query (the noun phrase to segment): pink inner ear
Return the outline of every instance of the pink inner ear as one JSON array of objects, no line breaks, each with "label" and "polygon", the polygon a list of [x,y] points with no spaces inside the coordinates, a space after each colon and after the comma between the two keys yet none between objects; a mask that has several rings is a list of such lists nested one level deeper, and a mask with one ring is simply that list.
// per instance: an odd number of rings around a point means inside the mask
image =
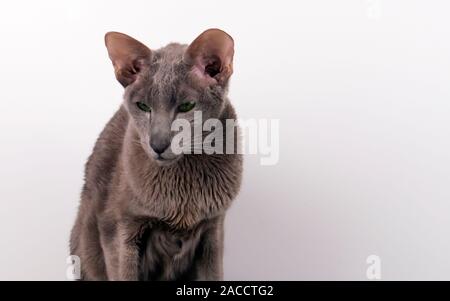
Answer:
[{"label": "pink inner ear", "polygon": [[214,78],[215,76],[221,72],[221,63],[219,58],[214,58],[207,60],[207,61],[204,68],[205,74],[206,72],[209,76]]},{"label": "pink inner ear", "polygon": [[201,34],[189,45],[183,58],[188,65],[192,66],[192,73],[196,75],[196,78],[202,81],[202,85],[214,84],[225,85],[233,70],[232,64],[234,51],[234,43],[232,38],[225,32],[217,28],[213,28],[205,31]]},{"label": "pink inner ear", "polygon": [[214,84],[218,82],[214,77],[220,73],[220,61],[217,57],[212,59],[197,59],[191,71],[199,81],[199,84],[204,87]]},{"label": "pink inner ear", "polygon": [[206,73],[205,72],[205,67],[199,66],[200,65],[195,65],[191,72],[195,77],[197,79],[200,86],[205,87],[217,83],[217,81]]},{"label": "pink inner ear", "polygon": [[137,78],[140,71],[149,63],[151,56],[151,50],[146,46],[140,42],[129,36],[118,32],[108,32],[105,36],[105,42],[109,56],[114,66],[117,80],[125,87],[134,82]]}]

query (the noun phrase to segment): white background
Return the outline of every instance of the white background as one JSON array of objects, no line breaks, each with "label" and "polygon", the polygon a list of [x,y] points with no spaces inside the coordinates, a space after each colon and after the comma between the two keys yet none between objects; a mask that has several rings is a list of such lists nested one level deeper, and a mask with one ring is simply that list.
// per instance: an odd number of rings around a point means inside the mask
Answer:
[{"label": "white background", "polygon": [[103,42],[103,33],[113,30],[128,33],[155,49],[173,41],[188,43],[204,30],[211,27],[223,28],[235,38],[235,69],[229,93],[241,118],[280,118],[280,161],[276,166],[260,166],[258,156],[246,157],[243,188],[228,215],[226,225],[225,280],[366,280],[366,258],[371,254],[380,255],[384,280],[450,279],[450,171],[450,103],[450,25],[448,1],[375,0],[241,1],[41,1],[3,1],[0,5],[0,193],[0,280],[65,280],[69,233],[75,216],[82,184],[83,166],[99,133],[121,102],[122,87],[116,82]]}]

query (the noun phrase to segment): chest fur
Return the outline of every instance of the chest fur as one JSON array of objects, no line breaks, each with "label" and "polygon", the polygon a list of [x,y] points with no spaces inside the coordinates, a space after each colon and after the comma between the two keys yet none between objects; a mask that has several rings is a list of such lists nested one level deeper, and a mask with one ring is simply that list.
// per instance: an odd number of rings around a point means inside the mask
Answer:
[{"label": "chest fur", "polygon": [[125,165],[129,187],[133,193],[136,207],[137,213],[159,218],[171,225],[183,228],[191,227],[201,221],[223,213],[229,206],[238,193],[241,181],[242,165],[242,159],[240,155],[235,154],[231,155],[195,155],[185,156],[176,164],[166,167],[160,167],[150,163],[140,164],[135,160],[137,156],[127,156],[128,160]]},{"label": "chest fur", "polygon": [[189,279],[195,271],[195,255],[201,252],[203,235],[208,227],[208,222],[203,222],[188,230],[174,231],[165,223],[157,221],[148,224],[141,239],[140,250],[140,274],[139,279],[144,280],[154,280]]}]

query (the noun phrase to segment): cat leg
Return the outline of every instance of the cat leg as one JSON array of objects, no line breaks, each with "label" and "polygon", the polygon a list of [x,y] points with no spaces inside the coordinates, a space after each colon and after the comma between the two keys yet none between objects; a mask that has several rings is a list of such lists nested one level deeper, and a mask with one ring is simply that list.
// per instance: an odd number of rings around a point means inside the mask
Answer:
[{"label": "cat leg", "polygon": [[71,242],[71,255],[76,255],[80,257],[81,273],[81,280],[107,280],[106,272],[102,250],[100,242],[99,232],[97,226],[97,220],[94,215],[88,215],[84,217],[78,216],[76,223],[72,231]]},{"label": "cat leg", "polygon": [[216,281],[223,280],[223,238],[224,240],[223,222],[224,216],[221,216],[210,221],[211,224],[206,231],[198,247],[201,251],[197,253],[198,257],[194,258],[194,263],[196,272],[193,280],[210,281]]},{"label": "cat leg", "polygon": [[139,234],[139,227],[134,223],[123,223],[123,222],[119,224],[118,232],[119,248],[119,280],[126,281],[137,281],[139,276],[139,248],[137,244],[137,238]]}]

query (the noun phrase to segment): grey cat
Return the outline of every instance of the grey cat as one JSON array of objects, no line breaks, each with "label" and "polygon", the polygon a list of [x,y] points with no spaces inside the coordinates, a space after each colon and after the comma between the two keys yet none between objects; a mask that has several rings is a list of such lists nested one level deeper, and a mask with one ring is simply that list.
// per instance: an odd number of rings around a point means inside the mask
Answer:
[{"label": "grey cat", "polygon": [[81,257],[81,280],[222,280],[223,230],[225,212],[239,191],[242,171],[242,156],[238,154],[175,154],[170,145],[175,132],[171,130],[171,122],[180,118],[193,122],[194,111],[202,111],[203,119],[216,118],[224,122],[228,119],[236,119],[236,114],[227,96],[228,84],[231,75],[234,50],[234,40],[226,33],[218,29],[209,29],[196,38],[189,46],[172,43],[158,50],[151,50],[140,42],[122,33],[112,32],[106,34],[105,41],[109,56],[112,61],[117,79],[125,89],[123,103],[101,133],[85,168],[85,180],[77,218],[71,233],[70,246],[71,254]]}]

